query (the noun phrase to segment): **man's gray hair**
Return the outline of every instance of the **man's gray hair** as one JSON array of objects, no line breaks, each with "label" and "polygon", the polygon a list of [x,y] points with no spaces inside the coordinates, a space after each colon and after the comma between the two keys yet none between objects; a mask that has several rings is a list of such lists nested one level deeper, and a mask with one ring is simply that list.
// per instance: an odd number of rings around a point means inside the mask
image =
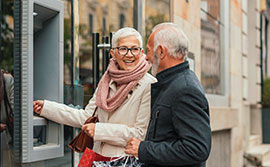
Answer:
[{"label": "man's gray hair", "polygon": [[154,39],[154,51],[156,51],[157,47],[160,45],[162,45],[166,47],[167,48],[170,55],[176,58],[181,58],[181,59],[186,57],[188,53],[189,42],[188,39],[185,34],[182,30],[181,27],[176,24],[169,22],[164,22],[166,23],[162,23],[155,26],[152,31],[153,32],[157,30],[158,32],[155,34]]},{"label": "man's gray hair", "polygon": [[124,38],[130,36],[135,36],[138,40],[141,48],[143,47],[143,43],[141,34],[136,30],[133,28],[127,27],[126,27],[119,29],[119,30],[114,33],[113,32],[112,41],[112,48],[113,48],[117,47],[118,43],[118,40],[122,38]]}]

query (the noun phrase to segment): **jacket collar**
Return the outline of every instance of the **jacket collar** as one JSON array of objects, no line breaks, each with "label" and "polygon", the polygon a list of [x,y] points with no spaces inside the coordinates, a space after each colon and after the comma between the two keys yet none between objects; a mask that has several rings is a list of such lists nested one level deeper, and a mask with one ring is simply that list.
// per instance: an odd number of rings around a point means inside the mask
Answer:
[{"label": "jacket collar", "polygon": [[187,69],[189,69],[189,65],[188,61],[186,61],[184,62],[179,64],[164,70],[157,74],[156,77],[159,83],[160,82],[161,82],[165,80],[178,73],[180,73]]}]

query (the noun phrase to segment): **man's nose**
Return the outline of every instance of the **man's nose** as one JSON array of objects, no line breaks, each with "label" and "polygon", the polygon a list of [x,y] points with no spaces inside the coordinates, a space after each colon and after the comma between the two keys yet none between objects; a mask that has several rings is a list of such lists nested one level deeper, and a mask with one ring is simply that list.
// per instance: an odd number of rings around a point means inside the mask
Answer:
[{"label": "man's nose", "polygon": [[147,55],[145,57],[146,62],[147,61],[149,61],[149,59]]},{"label": "man's nose", "polygon": [[149,53],[147,53],[145,57],[146,60],[149,61]]}]

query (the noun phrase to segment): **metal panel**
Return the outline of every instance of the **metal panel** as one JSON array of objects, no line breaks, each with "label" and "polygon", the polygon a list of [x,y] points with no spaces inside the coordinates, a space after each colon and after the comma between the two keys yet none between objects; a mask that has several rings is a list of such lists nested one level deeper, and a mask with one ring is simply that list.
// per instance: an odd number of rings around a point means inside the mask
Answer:
[{"label": "metal panel", "polygon": [[[43,118],[33,118],[33,100],[38,99],[46,99],[63,102],[63,20],[64,4],[59,0],[22,0],[22,9],[21,50],[21,101],[22,147],[22,162],[24,163],[48,159],[63,156],[63,126],[46,120]],[[38,125],[46,125],[46,144],[34,147],[33,144],[33,127]],[[34,21],[33,14],[34,10],[40,15]],[[38,26],[33,26],[35,21]]]},{"label": "metal panel", "polygon": [[14,123],[14,138],[13,145],[15,161],[20,161],[20,156],[21,158],[20,151],[21,145],[20,141],[21,131],[20,132],[21,126],[21,98],[20,94],[21,90],[21,54],[20,56],[21,50],[21,1],[19,0],[14,0],[14,121],[15,119]]}]

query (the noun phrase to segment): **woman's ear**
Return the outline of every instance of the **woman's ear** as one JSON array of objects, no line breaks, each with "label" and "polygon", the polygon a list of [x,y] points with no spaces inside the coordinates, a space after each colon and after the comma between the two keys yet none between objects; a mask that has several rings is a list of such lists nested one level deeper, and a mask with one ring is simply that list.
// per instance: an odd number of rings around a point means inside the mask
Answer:
[{"label": "woman's ear", "polygon": [[110,49],[110,53],[114,61],[115,59],[116,61],[115,51],[112,49]]}]

